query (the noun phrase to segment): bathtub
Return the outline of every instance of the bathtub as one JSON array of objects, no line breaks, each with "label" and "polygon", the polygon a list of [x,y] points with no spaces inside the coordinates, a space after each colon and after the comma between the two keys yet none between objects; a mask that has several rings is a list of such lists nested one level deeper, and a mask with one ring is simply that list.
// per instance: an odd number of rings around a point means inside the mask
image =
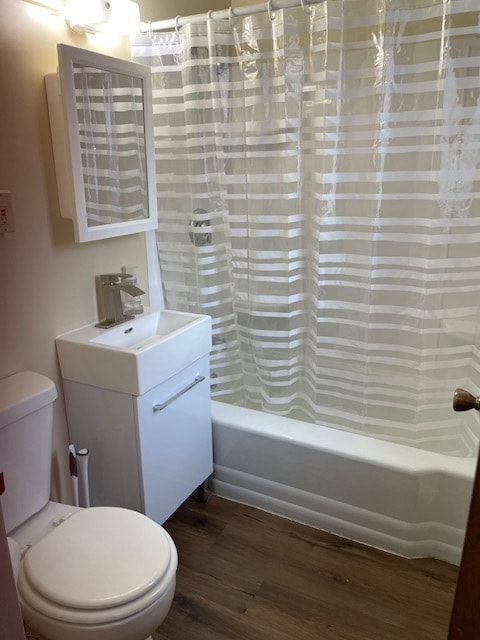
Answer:
[{"label": "bathtub", "polygon": [[212,401],[214,472],[209,487],[216,495],[263,509],[350,539],[409,558],[432,557],[456,564],[460,561],[476,463],[475,458],[458,458],[294,420],[224,403]]}]

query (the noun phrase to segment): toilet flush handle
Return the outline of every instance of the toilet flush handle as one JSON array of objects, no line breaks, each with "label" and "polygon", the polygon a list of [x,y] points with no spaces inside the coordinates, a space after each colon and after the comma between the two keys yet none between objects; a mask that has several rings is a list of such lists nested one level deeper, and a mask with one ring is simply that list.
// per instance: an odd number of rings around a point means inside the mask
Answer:
[{"label": "toilet flush handle", "polygon": [[480,396],[476,397],[472,394],[464,389],[459,388],[455,390],[453,398],[453,409],[458,412],[465,411],[472,409],[477,409],[475,410],[480,411]]}]

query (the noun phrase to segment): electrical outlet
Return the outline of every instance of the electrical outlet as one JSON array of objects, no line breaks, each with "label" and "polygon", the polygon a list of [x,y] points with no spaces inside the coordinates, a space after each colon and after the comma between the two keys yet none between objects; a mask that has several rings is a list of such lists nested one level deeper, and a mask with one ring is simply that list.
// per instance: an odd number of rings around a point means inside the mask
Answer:
[{"label": "electrical outlet", "polygon": [[13,222],[12,199],[11,192],[6,190],[0,190],[0,234],[3,234],[7,232],[11,232],[15,231],[14,220]]}]

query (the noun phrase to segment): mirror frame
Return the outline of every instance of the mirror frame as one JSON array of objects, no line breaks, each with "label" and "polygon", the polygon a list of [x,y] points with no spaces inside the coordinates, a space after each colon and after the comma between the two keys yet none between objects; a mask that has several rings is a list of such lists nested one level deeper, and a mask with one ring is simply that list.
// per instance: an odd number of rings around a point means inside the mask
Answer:
[{"label": "mirror frame", "polygon": [[[153,125],[151,70],[143,65],[63,44],[57,44],[59,68],[57,74],[49,74],[45,77],[53,148],[61,216],[73,219],[75,240],[79,243],[143,232],[157,228],[158,224]],[[145,219],[88,226],[80,140],[77,119],[77,110],[73,70],[75,64],[91,67],[140,79],[142,83],[145,141],[145,151],[148,215]]]}]

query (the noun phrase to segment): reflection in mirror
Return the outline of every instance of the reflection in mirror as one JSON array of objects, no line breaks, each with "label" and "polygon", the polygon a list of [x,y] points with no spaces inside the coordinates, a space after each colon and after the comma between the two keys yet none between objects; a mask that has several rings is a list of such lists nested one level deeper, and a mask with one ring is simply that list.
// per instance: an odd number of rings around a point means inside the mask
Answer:
[{"label": "reflection in mirror", "polygon": [[156,228],[157,224],[155,164],[154,160],[151,83],[151,70],[141,65],[66,45],[58,45],[59,73],[46,76],[46,82],[53,147],[61,214],[72,219],[74,223],[75,239],[80,242],[141,232]]},{"label": "reflection in mirror", "polygon": [[148,218],[148,205],[145,157],[145,134],[142,79],[74,63],[73,67],[77,116],[86,206],[87,226],[92,226],[139,219]]}]

